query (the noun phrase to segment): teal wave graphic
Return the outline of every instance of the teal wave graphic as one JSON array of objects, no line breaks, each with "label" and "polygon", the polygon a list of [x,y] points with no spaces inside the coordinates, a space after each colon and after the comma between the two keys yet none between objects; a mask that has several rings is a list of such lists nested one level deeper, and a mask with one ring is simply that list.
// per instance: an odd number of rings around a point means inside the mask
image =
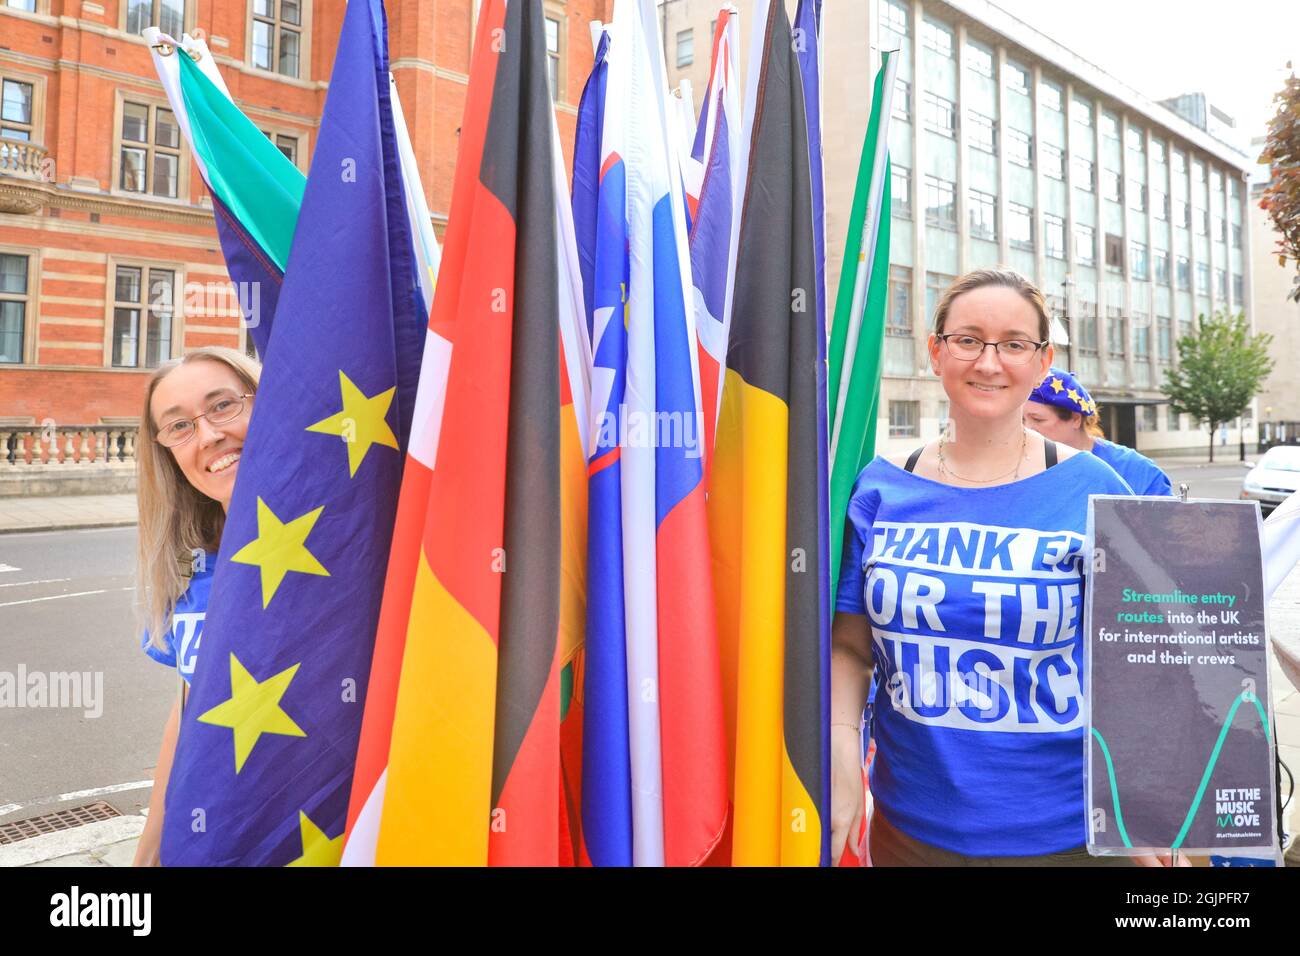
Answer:
[{"label": "teal wave graphic", "polygon": [[[1263,727],[1266,739],[1271,741],[1271,729],[1265,712],[1256,694],[1244,690],[1234,701],[1227,715],[1209,758],[1193,800],[1182,826],[1175,840],[1170,845],[1170,849],[1180,849],[1200,806],[1209,782],[1220,755],[1227,734],[1238,709],[1243,702],[1253,703]],[[1099,731],[1094,727],[1091,733],[1100,746],[1106,764],[1112,801],[1118,829],[1126,848],[1134,848],[1125,829],[1113,761],[1106,743]]]}]

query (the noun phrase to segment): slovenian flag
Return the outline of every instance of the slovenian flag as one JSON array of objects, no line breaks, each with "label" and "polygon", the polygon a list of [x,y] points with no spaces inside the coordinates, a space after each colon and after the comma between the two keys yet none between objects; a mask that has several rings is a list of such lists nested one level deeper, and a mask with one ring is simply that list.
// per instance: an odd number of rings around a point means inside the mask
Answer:
[{"label": "slovenian flag", "polygon": [[718,612],[733,759],[734,824],[731,861],[738,865],[818,865],[826,859],[827,830],[820,628],[830,596],[821,566],[824,561],[819,465],[826,437],[819,408],[825,403],[824,380],[818,369],[819,344],[816,253],[808,130],[799,63],[782,0],[761,0],[756,6],[748,101],[748,180],[742,216],[730,336],[709,503]]},{"label": "slovenian flag", "polygon": [[702,414],[691,289],[684,194],[654,5],[615,0],[614,43],[626,45],[627,81],[618,107],[625,123],[629,239],[628,354],[625,400],[627,427],[623,445],[623,525],[633,817],[633,854],[636,865],[686,865],[703,863],[721,838],[726,821],[725,745],[704,491]]},{"label": "slovenian flag", "polygon": [[[143,32],[170,105],[211,196],[219,241],[250,335],[260,356],[265,356],[304,193],[305,176],[235,104],[204,41],[184,34],[179,41],[151,26]],[[426,313],[431,304],[440,256],[417,166],[395,86],[390,75],[389,91],[408,221],[416,257],[415,267]]]},{"label": "slovenian flag", "polygon": [[423,316],[405,208],[387,74],[387,26],[381,0],[352,0],[345,15],[316,147],[285,272],[274,355],[261,380],[220,550],[204,633],[202,656],[182,718],[164,820],[161,855],[165,865],[331,865],[339,862],[361,719],[361,698],[371,658],[406,443],[413,412]]}]

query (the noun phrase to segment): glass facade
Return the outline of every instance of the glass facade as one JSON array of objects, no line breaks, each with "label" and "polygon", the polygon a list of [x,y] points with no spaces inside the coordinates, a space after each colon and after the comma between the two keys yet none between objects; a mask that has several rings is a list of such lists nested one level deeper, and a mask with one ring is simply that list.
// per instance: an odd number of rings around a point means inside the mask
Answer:
[{"label": "glass facade", "polygon": [[[1144,103],[1127,102],[1085,69],[1077,76],[972,18],[936,3],[876,0],[873,47],[900,50],[889,137],[893,161],[892,210],[895,218],[880,416],[889,420],[888,436],[912,442],[938,434],[942,392],[929,374],[924,346],[938,298],[961,271],[1003,264],[1025,274],[1049,297],[1071,333],[1068,360],[1100,402],[1134,403],[1144,426],[1153,421],[1143,403],[1159,402],[1163,371],[1178,362],[1176,342],[1199,314],[1226,306],[1242,308],[1249,280],[1244,248],[1249,198],[1242,184],[1243,167],[1171,114],[1167,124]],[[1162,412],[1158,431],[1168,430]]]}]

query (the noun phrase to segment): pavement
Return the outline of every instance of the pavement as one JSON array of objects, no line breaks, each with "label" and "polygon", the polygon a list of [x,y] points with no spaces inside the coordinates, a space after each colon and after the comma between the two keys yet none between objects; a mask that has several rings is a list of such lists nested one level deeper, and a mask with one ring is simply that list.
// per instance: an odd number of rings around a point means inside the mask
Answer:
[{"label": "pavement", "polygon": [[[0,867],[25,866],[130,866],[148,809],[140,812],[0,846]],[[120,495],[14,498],[0,498],[0,533],[122,526],[136,524],[136,498],[130,494]],[[1287,681],[1275,663],[1273,670],[1275,721],[1281,759],[1300,776],[1300,692]],[[1295,571],[1279,589],[1270,608],[1270,623],[1275,638],[1300,641],[1300,571]],[[1212,465],[1205,456],[1182,456],[1157,459],[1167,470],[1223,466],[1237,462],[1235,454],[1218,458]],[[1293,799],[1288,809],[1288,834],[1300,831],[1300,799]],[[1300,840],[1294,840],[1289,858],[1296,855]]]},{"label": "pavement", "polygon": [[1173,470],[1185,470],[1220,469],[1227,467],[1233,467],[1240,468],[1242,475],[1258,461],[1259,455],[1249,456],[1243,461],[1238,459],[1235,454],[1230,459],[1216,458],[1213,463],[1203,457],[1169,456],[1149,456],[1154,463],[1167,473]]},{"label": "pavement", "polygon": [[0,868],[29,866],[48,867],[128,867],[132,865],[138,840],[146,820],[146,815],[132,815],[91,823],[65,830],[40,835],[6,845],[0,845]]},{"label": "pavement", "polygon": [[0,533],[46,531],[77,528],[81,529],[135,525],[138,521],[135,494],[36,497],[16,496],[0,497]]}]

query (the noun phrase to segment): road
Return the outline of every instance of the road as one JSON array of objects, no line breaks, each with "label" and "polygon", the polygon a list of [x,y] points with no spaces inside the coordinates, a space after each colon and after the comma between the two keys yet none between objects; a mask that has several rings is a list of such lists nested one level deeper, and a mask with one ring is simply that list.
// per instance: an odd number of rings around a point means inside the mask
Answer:
[{"label": "road", "polygon": [[1258,456],[1248,456],[1249,465],[1235,460],[1235,448],[1232,460],[1220,463],[1208,464],[1181,463],[1173,464],[1168,462],[1162,463],[1163,470],[1169,475],[1176,491],[1180,482],[1186,482],[1189,486],[1189,498],[1234,499],[1239,499],[1243,480],[1251,465],[1258,460]]},{"label": "road", "polygon": [[[103,699],[83,700],[80,707],[0,707],[0,823],[35,816],[54,809],[104,799],[123,813],[135,813],[147,803],[162,730],[176,688],[174,673],[141,653],[133,603],[135,528],[107,529],[0,535],[0,673],[89,673],[91,697],[99,680]],[[127,786],[101,795],[99,790]]]}]

